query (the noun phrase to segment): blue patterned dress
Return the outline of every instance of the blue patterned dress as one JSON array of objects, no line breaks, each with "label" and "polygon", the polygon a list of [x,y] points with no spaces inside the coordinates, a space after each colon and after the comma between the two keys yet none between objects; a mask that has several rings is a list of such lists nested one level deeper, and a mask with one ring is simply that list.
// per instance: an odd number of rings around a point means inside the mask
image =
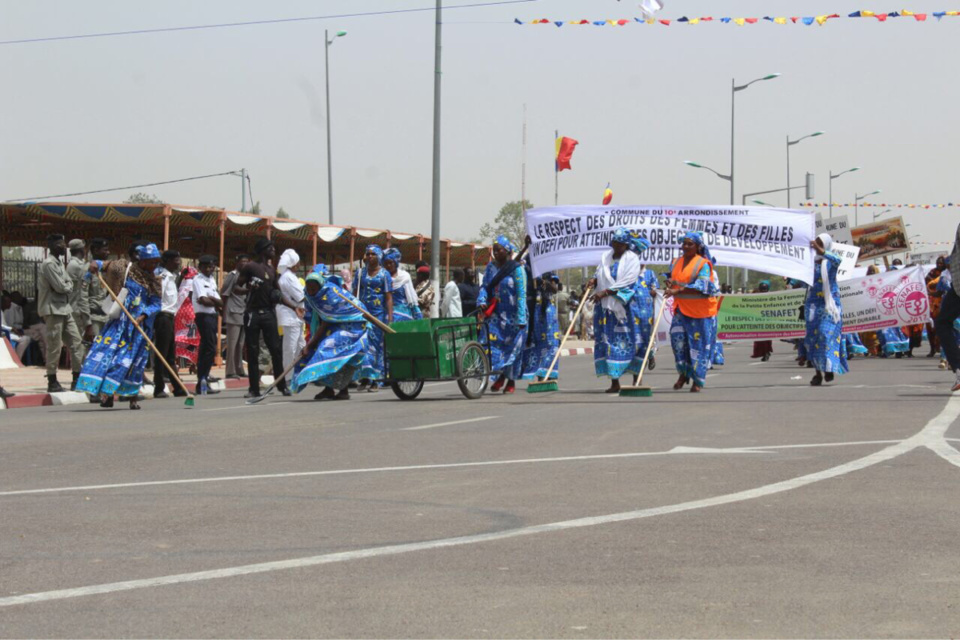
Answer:
[{"label": "blue patterned dress", "polygon": [[[721,366],[725,364],[725,359],[723,345],[718,336],[718,318],[714,315],[711,325],[711,333],[713,341],[712,346],[712,365]],[[715,269],[712,277],[714,286],[719,292],[719,278]]]},{"label": "blue patterned dress", "polygon": [[[491,353],[491,370],[501,371],[506,378],[514,380],[522,378],[523,372],[523,362],[522,353],[526,342],[528,319],[526,300],[527,281],[523,266],[516,266],[513,272],[498,283],[492,297],[497,300],[496,309],[486,322],[488,340]],[[491,282],[500,269],[492,262],[487,265],[484,274],[484,283]],[[482,286],[477,301],[478,306],[491,302],[487,287]]]},{"label": "blue patterned dress", "polygon": [[296,367],[291,388],[296,393],[315,381],[339,391],[358,378],[368,349],[368,323],[359,311],[334,292],[334,287],[342,294],[356,302],[352,294],[327,280],[316,296],[306,296],[306,311],[305,320],[308,326],[318,328],[321,321],[327,324],[325,332],[316,348],[309,358],[303,359]]},{"label": "blue patterned dress", "polygon": [[[603,307],[601,303],[596,303],[594,307],[594,350],[595,372],[598,377],[608,376],[613,380],[619,379],[625,373],[639,374],[644,354],[641,350],[641,343],[645,350],[646,343],[642,341],[645,332],[649,340],[650,328],[649,323],[644,333],[642,305],[637,290],[639,285],[639,281],[619,290],[615,290],[614,297],[621,304],[625,314],[623,319],[618,318],[616,313]],[[616,280],[621,260],[615,260],[610,267],[610,275]]]},{"label": "blue patterned dress", "polygon": [[[401,278],[393,278],[393,284],[396,288],[393,289],[393,321],[397,322],[424,319],[415,293],[408,294],[407,288],[402,284],[397,287],[397,282]],[[405,279],[410,279],[408,274]],[[408,298],[412,296],[413,300]]]},{"label": "blue patterned dress", "polygon": [[852,354],[859,355],[868,355],[868,349],[863,344],[859,334],[855,333],[846,333],[844,334],[848,356]]},{"label": "blue patterned dress", "polygon": [[[386,293],[392,291],[392,278],[385,268],[380,267],[376,274],[370,275],[364,266],[354,277],[356,297],[362,302],[369,313],[386,324],[387,322]],[[375,326],[370,326],[368,333],[368,341],[366,355],[359,378],[370,380],[380,380],[386,377],[384,335],[382,330]]]},{"label": "blue patterned dress", "polygon": [[637,340],[638,348],[638,356],[642,360],[645,355],[652,332],[652,326],[655,320],[655,301],[654,294],[658,284],[656,273],[647,268],[643,268],[635,286],[639,320]]},{"label": "blue patterned dress", "polygon": [[[689,379],[701,387],[705,386],[706,376],[713,362],[714,354],[713,346],[716,341],[717,317],[695,318],[684,315],[676,304],[670,332],[671,347],[674,355],[677,372]],[[705,262],[692,283],[684,283],[685,287],[698,291],[708,296],[715,296],[720,292],[711,278],[712,269]]]},{"label": "blue patterned dress", "polygon": [[[118,319],[108,321],[94,341],[83,363],[76,390],[96,395],[101,394],[129,397],[137,395],[143,383],[143,377],[149,354],[149,348],[143,337],[126,315],[122,314]],[[124,305],[135,319],[144,314],[146,318],[141,327],[152,340],[154,320],[161,307],[161,296],[150,293],[146,287],[128,277],[125,283],[128,293]]]},{"label": "blue patterned dress", "polygon": [[877,335],[881,350],[882,357],[886,357],[894,354],[907,352],[909,349],[909,340],[899,327],[892,327],[877,331]]},{"label": "blue patterned dress", "polygon": [[[557,311],[554,295],[545,291],[543,281],[537,278],[536,304],[533,313],[530,344],[523,350],[523,373],[522,378],[526,380],[544,379],[560,345],[561,336]],[[550,380],[558,377],[559,361],[551,373]],[[544,305],[544,296],[549,296],[548,301]]]},{"label": "blue patterned dress", "polygon": [[[842,335],[842,318],[837,322],[826,312],[826,303],[820,265],[816,262],[813,286],[809,289],[805,302],[806,348],[808,358],[818,372],[842,374],[848,372],[846,343]],[[827,251],[823,257],[827,264],[830,291],[835,302],[842,312],[836,276],[842,258]]]}]

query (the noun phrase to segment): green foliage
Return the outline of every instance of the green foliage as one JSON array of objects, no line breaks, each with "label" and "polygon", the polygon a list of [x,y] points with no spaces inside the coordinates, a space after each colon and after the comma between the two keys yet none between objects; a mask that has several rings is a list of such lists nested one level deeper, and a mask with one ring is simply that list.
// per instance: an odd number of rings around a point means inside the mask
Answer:
[{"label": "green foliage", "polygon": [[255,215],[260,215],[261,213],[261,206],[260,201],[257,201],[252,207],[249,212]]},{"label": "green foliage", "polygon": [[480,228],[477,242],[490,245],[498,235],[506,235],[517,247],[522,246],[526,233],[525,221],[523,214],[524,210],[533,208],[533,204],[528,201],[513,201],[505,204],[500,210],[492,224],[486,223]]},{"label": "green foliage", "polygon": [[286,212],[282,206],[277,210],[277,211],[275,215],[276,218],[281,219],[289,219],[290,215]]},{"label": "green foliage", "polygon": [[154,194],[148,194],[144,192],[138,192],[133,194],[123,201],[126,204],[166,204]]}]

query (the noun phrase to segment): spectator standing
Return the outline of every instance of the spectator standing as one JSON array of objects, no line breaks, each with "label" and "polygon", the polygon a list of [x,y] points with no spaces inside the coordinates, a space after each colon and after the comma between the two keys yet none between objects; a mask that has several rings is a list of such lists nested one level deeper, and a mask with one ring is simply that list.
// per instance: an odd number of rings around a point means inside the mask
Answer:
[{"label": "spectator standing", "polygon": [[416,263],[416,273],[415,288],[418,298],[418,302],[422,313],[425,319],[431,317],[431,311],[433,302],[435,297],[435,293],[430,282],[430,267],[426,262],[421,260]]},{"label": "spectator standing", "polygon": [[[85,357],[88,345],[92,344],[94,336],[90,319],[89,293],[88,288],[85,284],[84,279],[89,267],[89,263],[86,259],[86,246],[83,239],[73,239],[67,244],[71,256],[67,266],[67,272],[73,284],[73,290],[69,297],[73,318],[82,337],[81,349]],[[71,391],[76,391],[76,381],[71,384]]]},{"label": "spectator standing", "polygon": [[563,286],[562,282],[557,282],[558,290],[556,297],[556,305],[561,335],[565,335],[566,331],[570,324],[570,318],[569,314],[570,308],[570,294]]},{"label": "spectator standing", "polygon": [[[90,331],[94,339],[99,334],[107,321],[106,308],[109,308],[108,299],[112,303],[108,293],[98,278],[84,277],[84,284],[89,313]],[[94,238],[90,244],[91,259],[103,263],[109,259],[110,252],[108,240],[101,238]]]},{"label": "spectator standing", "polygon": [[[276,306],[277,321],[283,332],[282,349],[283,371],[298,358],[306,344],[303,334],[303,323],[305,292],[295,271],[300,261],[299,255],[292,249],[287,249],[281,256],[277,267],[279,274],[278,285],[281,295],[280,301]],[[278,371],[273,375],[279,375]]]},{"label": "spectator standing", "polygon": [[227,275],[220,293],[224,303],[224,313],[223,317],[227,335],[226,374],[226,379],[237,379],[246,377],[243,365],[243,320],[246,304],[246,297],[248,290],[237,285],[240,272],[249,260],[249,256],[241,254],[236,257],[234,270]]},{"label": "spectator standing", "polygon": [[[175,318],[184,299],[179,296],[179,284],[182,277],[180,253],[174,250],[169,250],[162,253],[159,274],[161,285],[161,308],[154,322],[154,341],[158,351],[171,367],[176,368]],[[164,366],[154,366],[155,371],[154,376],[155,385],[154,398],[166,398],[165,379],[169,375]],[[174,395],[178,397],[185,396],[186,392],[178,387],[174,387]]]},{"label": "spectator standing", "polygon": [[217,391],[209,389],[209,376],[215,359],[218,327],[218,314],[223,307],[215,279],[212,276],[216,267],[216,258],[211,255],[203,255],[199,261],[199,274],[193,278],[192,298],[200,340],[197,365],[196,394],[217,393]]},{"label": "spectator standing", "polygon": [[47,352],[45,356],[48,385],[47,389],[48,393],[62,392],[64,389],[57,379],[57,371],[60,357],[65,341],[70,352],[74,386],[79,377],[83,358],[83,350],[80,333],[73,317],[69,297],[73,290],[73,284],[62,261],[67,251],[64,235],[54,234],[47,237],[47,243],[50,254],[41,264],[38,281],[38,314],[43,317],[47,332]]},{"label": "spectator standing", "polygon": [[446,284],[442,292],[441,303],[441,317],[448,318],[457,318],[462,317],[462,306],[458,284],[463,281],[463,272],[458,269],[453,272],[453,279]]},{"label": "spectator standing", "polygon": [[[267,238],[262,238],[257,241],[254,251],[255,257],[244,266],[237,283],[240,287],[249,288],[247,307],[249,318],[245,328],[245,342],[247,349],[249,372],[249,387],[247,397],[258,397],[260,393],[260,378],[259,355],[261,334],[270,354],[274,373],[278,376],[283,371],[282,362],[282,352],[275,308],[281,297],[276,281],[276,273],[270,262],[275,258],[276,252],[274,244]],[[291,394],[284,379],[276,386],[285,397]]]},{"label": "spectator standing", "polygon": [[476,283],[475,272],[470,268],[463,269],[463,277],[462,282],[458,282],[458,286],[460,295],[462,314],[468,316],[474,313],[476,309],[476,302],[479,291],[479,287]]}]

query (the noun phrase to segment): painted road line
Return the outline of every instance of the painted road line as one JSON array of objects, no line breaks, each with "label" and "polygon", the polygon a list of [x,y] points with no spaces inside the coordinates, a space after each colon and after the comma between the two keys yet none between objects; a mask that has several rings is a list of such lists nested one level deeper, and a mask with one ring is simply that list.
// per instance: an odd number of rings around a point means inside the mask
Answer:
[{"label": "painted road line", "polygon": [[[167,480],[34,489],[16,490],[0,492],[0,497],[143,487],[237,481],[248,481],[373,473],[419,471],[509,465],[625,459],[696,453],[704,453],[703,449],[695,452],[688,447],[676,447],[666,451],[616,453],[558,457],[517,459],[386,467],[330,470],[200,478]],[[758,446],[708,449],[710,453],[739,453],[773,451],[777,449],[808,448],[886,444],[899,441],[882,440],[839,443],[824,443]]]},{"label": "painted road line", "polygon": [[484,416],[486,417],[481,417],[459,420],[413,427],[411,427],[400,429],[402,431],[413,431],[437,428],[441,427],[486,421],[498,418],[501,416]]},{"label": "painted road line", "polygon": [[944,409],[914,436],[866,456],[828,469],[747,490],[670,505],[575,519],[479,534],[392,545],[217,569],[34,593],[0,598],[0,607],[29,604],[142,589],[318,566],[328,564],[499,541],[561,531],[636,520],[737,503],[786,492],[826,480],[836,478],[892,460],[918,448],[932,448],[942,442],[946,431],[960,414],[960,395],[949,398]]}]

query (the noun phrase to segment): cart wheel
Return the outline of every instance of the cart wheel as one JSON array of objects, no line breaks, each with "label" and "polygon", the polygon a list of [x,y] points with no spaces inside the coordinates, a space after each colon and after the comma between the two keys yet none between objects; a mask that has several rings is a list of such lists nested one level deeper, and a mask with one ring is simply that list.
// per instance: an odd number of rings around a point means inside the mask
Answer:
[{"label": "cart wheel", "polygon": [[423,389],[424,383],[421,379],[414,381],[394,381],[390,383],[392,390],[399,399],[404,400],[412,400],[418,397]]},{"label": "cart wheel", "polygon": [[458,377],[457,383],[464,396],[469,399],[477,399],[482,397],[489,383],[490,365],[485,349],[477,342],[468,342],[457,356]]}]

